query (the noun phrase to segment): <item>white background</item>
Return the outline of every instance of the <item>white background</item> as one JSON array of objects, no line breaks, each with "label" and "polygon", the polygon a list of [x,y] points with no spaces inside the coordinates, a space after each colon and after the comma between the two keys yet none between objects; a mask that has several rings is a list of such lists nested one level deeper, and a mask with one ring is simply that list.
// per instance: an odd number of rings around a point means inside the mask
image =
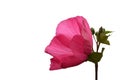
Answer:
[{"label": "white background", "polygon": [[112,35],[109,39],[111,42],[111,46],[106,46],[106,49],[103,58],[99,64],[99,80],[120,80],[119,73],[120,75],[120,67],[119,63],[120,59],[120,46],[119,48],[120,42],[120,4],[119,0],[0,0],[0,80],[94,80],[94,64],[90,62],[86,62],[78,66],[70,68],[53,71],[49,71],[49,67],[51,55],[45,54],[44,49],[49,43],[55,34],[55,30],[59,22],[70,17],[73,17],[78,15],[83,16],[87,19],[91,27],[95,27],[97,29],[101,26],[105,27],[106,29],[114,31]]}]

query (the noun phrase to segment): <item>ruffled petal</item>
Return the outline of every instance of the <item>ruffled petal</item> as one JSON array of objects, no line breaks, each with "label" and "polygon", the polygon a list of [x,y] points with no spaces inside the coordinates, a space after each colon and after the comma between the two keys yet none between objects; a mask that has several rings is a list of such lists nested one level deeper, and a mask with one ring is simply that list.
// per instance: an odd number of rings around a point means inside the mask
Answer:
[{"label": "ruffled petal", "polygon": [[69,43],[70,41],[63,35],[58,35],[54,37],[49,45],[46,47],[45,52],[59,59],[61,59],[61,58],[66,56],[73,55],[73,54],[70,48],[69,47]]},{"label": "ruffled petal", "polygon": [[84,42],[85,44],[83,37],[79,35],[75,35],[72,39],[70,43],[70,45],[71,49],[74,54],[74,56],[76,56],[80,61],[81,62],[85,61],[87,59],[87,55],[83,52],[85,52],[84,45],[85,47]]},{"label": "ruffled petal", "polygon": [[79,35],[75,35],[70,42],[69,46],[72,51],[73,55],[70,55],[62,57],[60,61],[61,63],[61,68],[73,67],[74,66],[78,65],[87,60],[87,56],[84,52],[84,41],[83,37]]},{"label": "ruffled petal", "polygon": [[[73,55],[73,54],[70,48],[69,47],[70,41],[63,35],[58,35],[54,37],[49,45],[46,47],[45,52],[53,56],[53,58],[51,60],[50,70],[54,70],[63,68],[64,64],[64,59],[68,58],[68,57]],[[67,63],[69,63],[68,61]]]},{"label": "ruffled petal", "polygon": [[[85,55],[84,52],[84,45],[83,41],[84,42],[83,38],[79,35],[74,36],[72,40],[70,41],[69,45],[66,45],[67,42],[68,44],[67,40],[68,42],[67,37],[66,39],[63,35],[59,35],[59,36],[54,37],[50,44],[46,49],[46,51],[47,53],[52,55],[53,57],[51,60],[50,70],[54,70],[64,68],[75,66],[85,61],[86,61],[87,57],[86,53]],[[62,39],[64,40],[61,40]]]},{"label": "ruffled petal", "polygon": [[57,58],[53,58],[51,59],[50,70],[54,70],[61,69],[61,63],[60,62]]},{"label": "ruffled petal", "polygon": [[58,26],[56,30],[56,35],[57,35],[61,34],[65,36],[70,40],[74,37],[73,36],[77,35],[81,35],[84,39],[85,41],[84,45],[85,45],[84,49],[86,49],[85,52],[85,53],[89,55],[91,50],[92,50],[93,43],[92,40],[92,35],[89,25],[87,21],[84,17],[80,16],[75,16],[77,17],[70,18],[66,20],[65,20],[58,24]]},{"label": "ruffled petal", "polygon": [[[74,18],[70,18],[59,23],[57,28],[56,31],[56,35],[62,34],[67,37],[69,38],[67,39],[73,39],[71,38],[75,35],[79,35],[78,34],[80,35],[80,29],[78,24],[77,21],[76,17],[72,17]],[[79,17],[80,19],[83,17]]]},{"label": "ruffled petal", "polygon": [[[67,56],[67,57],[63,57],[62,60],[61,59],[62,63],[61,63],[61,68],[68,68],[68,67],[72,67],[80,64],[86,60],[86,55],[85,54],[81,54],[80,56],[75,56],[74,54],[73,56]],[[80,59],[82,57],[82,59]],[[84,58],[83,58],[84,57]]]},{"label": "ruffled petal", "polygon": [[85,53],[89,55],[92,50],[93,43],[92,39],[92,35],[89,25],[87,21],[83,16],[81,20],[79,17],[76,17],[77,20],[80,27],[81,36],[83,36],[84,40],[84,45]]}]

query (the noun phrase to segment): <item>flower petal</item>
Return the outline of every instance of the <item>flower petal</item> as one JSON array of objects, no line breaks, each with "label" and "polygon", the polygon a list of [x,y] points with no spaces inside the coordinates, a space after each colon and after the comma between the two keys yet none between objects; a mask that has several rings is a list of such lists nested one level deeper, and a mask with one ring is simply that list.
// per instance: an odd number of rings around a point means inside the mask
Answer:
[{"label": "flower petal", "polygon": [[83,47],[87,50],[85,50],[86,52],[85,53],[87,54],[91,54],[88,52],[92,51],[93,42],[92,39],[92,35],[89,25],[87,21],[83,16],[81,20],[79,17],[76,17],[77,20],[80,27],[80,30],[81,34],[85,40],[85,44],[84,42],[85,47]]},{"label": "flower petal", "polygon": [[74,57],[75,55],[78,59],[79,57],[80,62],[82,62],[86,60],[87,59],[87,55],[83,52],[85,51],[84,46],[84,42],[85,44],[83,37],[79,35],[75,35],[71,41],[70,44],[71,49],[74,54]]},{"label": "flower petal", "polygon": [[46,47],[45,52],[59,59],[61,59],[61,58],[69,55],[73,55],[73,53],[72,53],[70,48],[67,46],[69,46],[69,42],[70,42],[65,36],[61,35],[58,35],[54,37],[50,44]]},{"label": "flower petal", "polygon": [[[66,20],[65,20],[58,24],[58,26],[56,30],[56,35],[62,34],[71,39],[72,39],[73,36],[76,35],[80,34],[80,29],[78,24],[76,20],[77,20],[76,17],[72,17],[74,18],[70,18]],[[80,19],[83,17],[79,17]]]},{"label": "flower petal", "polygon": [[45,52],[53,56],[53,58],[51,60],[50,70],[52,70],[61,69],[62,67],[62,66],[64,59],[63,58],[73,55],[73,54],[70,48],[69,47],[69,42],[70,42],[65,36],[61,35],[58,35],[54,37],[49,45],[46,47]]},{"label": "flower petal", "polygon": [[70,40],[70,45],[69,46],[72,51],[73,55],[70,55],[62,57],[60,61],[61,61],[61,68],[73,67],[74,66],[78,65],[87,60],[87,56],[89,56],[85,54],[84,51],[84,41],[83,37],[79,35],[75,35],[71,41]]},{"label": "flower petal", "polygon": [[51,59],[50,70],[62,69],[61,68],[61,64],[59,60],[55,58],[53,58]]},{"label": "flower petal", "polygon": [[[80,16],[75,17],[71,18],[70,18],[66,20],[65,20],[58,24],[58,26],[56,30],[56,35],[57,35],[61,34],[65,36],[70,40],[74,37],[72,36],[79,35],[83,36],[83,37],[86,41],[85,45],[86,47],[90,47],[91,49],[88,49],[91,50],[92,48],[93,44],[92,39],[92,35],[89,25],[87,21],[84,17]],[[87,51],[87,50],[85,50],[87,55],[88,54],[89,54]]]},{"label": "flower petal", "polygon": [[[76,55],[71,56],[63,57],[61,61],[62,61],[61,66],[61,68],[66,68],[75,66],[80,64],[86,60],[86,55],[85,54],[81,54],[81,56],[74,56]],[[84,57],[84,60],[79,58],[83,57],[82,58]]]}]

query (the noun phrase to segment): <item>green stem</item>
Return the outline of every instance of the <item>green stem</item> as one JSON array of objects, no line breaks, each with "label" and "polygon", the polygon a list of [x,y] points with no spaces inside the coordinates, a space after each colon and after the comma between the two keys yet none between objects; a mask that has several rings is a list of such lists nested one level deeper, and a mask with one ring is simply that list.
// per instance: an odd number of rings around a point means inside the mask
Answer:
[{"label": "green stem", "polygon": [[[95,63],[95,80],[98,80],[98,63],[99,62]],[[100,42],[97,41],[96,43],[97,47],[96,52],[98,53],[99,48],[100,46]]]},{"label": "green stem", "polygon": [[100,46],[100,42],[97,42],[96,45],[97,45],[97,49],[96,52],[98,52]]},{"label": "green stem", "polygon": [[95,63],[95,80],[98,80],[98,63]]},{"label": "green stem", "polygon": [[[99,62],[95,63],[95,80],[98,80],[98,63]],[[97,39],[96,41],[94,34],[93,37],[96,43],[96,48],[97,46],[96,50],[97,54],[100,46],[100,43]],[[104,50],[103,48],[102,53]],[[94,51],[94,50],[93,49],[93,51]]]}]

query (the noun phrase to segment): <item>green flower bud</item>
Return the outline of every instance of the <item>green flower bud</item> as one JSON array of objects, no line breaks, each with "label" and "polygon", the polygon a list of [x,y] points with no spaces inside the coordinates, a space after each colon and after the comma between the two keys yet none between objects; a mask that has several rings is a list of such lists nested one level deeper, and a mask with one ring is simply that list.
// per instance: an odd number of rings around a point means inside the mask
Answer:
[{"label": "green flower bud", "polygon": [[96,34],[95,33],[95,32],[94,28],[91,28],[92,35]]}]

